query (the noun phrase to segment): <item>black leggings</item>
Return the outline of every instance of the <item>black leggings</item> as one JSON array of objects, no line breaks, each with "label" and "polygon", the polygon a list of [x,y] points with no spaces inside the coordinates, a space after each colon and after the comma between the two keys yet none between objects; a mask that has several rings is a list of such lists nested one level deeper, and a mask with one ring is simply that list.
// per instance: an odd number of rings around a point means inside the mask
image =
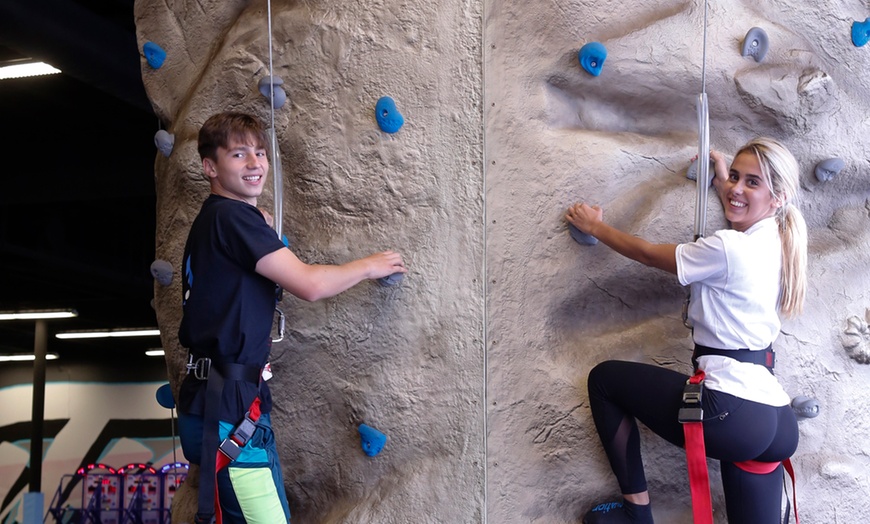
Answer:
[{"label": "black leggings", "polygon": [[[771,524],[780,522],[783,472],[781,465],[770,474],[751,474],[733,464],[751,459],[766,462],[779,462],[791,456],[797,448],[798,434],[796,417],[789,405],[778,408],[746,400],[724,393],[705,389],[702,401],[704,412],[704,437],[707,455],[720,461],[729,524]],[[647,486],[640,450],[639,432],[635,419],[639,420],[651,430],[676,446],[684,447],[684,435],[682,426],[677,419],[687,375],[655,366],[631,362],[607,361],[596,366],[589,374],[588,391],[593,418],[605,451],[623,494],[633,494],[647,491]]]}]

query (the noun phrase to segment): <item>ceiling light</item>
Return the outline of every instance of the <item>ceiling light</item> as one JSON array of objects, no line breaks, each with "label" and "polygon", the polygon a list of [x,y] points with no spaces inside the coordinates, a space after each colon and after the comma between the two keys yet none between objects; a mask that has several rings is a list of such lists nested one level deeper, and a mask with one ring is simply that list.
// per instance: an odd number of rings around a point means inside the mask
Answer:
[{"label": "ceiling light", "polygon": [[0,311],[0,321],[7,320],[29,320],[52,319],[71,318],[79,316],[75,309],[55,309],[53,310],[29,310],[7,311]]},{"label": "ceiling light", "polygon": [[70,331],[57,333],[55,338],[62,339],[82,339],[105,338],[136,337],[155,336],[159,336],[160,332],[158,328],[136,328],[134,329],[114,329],[102,330],[80,331]]},{"label": "ceiling light", "polygon": [[156,348],[154,349],[150,349],[145,351],[146,356],[153,357],[161,357],[165,355],[165,353],[164,349],[160,348]]},{"label": "ceiling light", "polygon": [[[0,362],[12,362],[31,361],[35,360],[35,354],[14,354],[12,355],[0,355]],[[49,353],[44,357],[48,360],[55,360],[59,358],[57,353]]]},{"label": "ceiling light", "polygon": [[22,61],[5,62],[6,65],[0,66],[0,80],[37,76],[61,73],[59,69],[42,62]]}]

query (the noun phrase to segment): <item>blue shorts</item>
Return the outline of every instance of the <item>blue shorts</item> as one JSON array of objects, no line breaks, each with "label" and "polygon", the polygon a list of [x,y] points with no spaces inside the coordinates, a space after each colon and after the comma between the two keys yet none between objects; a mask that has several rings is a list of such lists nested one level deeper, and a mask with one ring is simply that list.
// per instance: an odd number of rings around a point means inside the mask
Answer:
[{"label": "blue shorts", "polygon": [[[227,524],[275,524],[281,522],[289,522],[290,513],[269,414],[262,414],[257,422],[257,428],[249,441],[242,449],[241,455],[227,467],[218,472],[217,479],[223,522]],[[179,434],[183,452],[188,461],[194,464],[201,464],[201,448],[203,429],[203,419],[199,416],[179,413]],[[234,428],[232,424],[220,421],[219,440],[226,438]]]}]

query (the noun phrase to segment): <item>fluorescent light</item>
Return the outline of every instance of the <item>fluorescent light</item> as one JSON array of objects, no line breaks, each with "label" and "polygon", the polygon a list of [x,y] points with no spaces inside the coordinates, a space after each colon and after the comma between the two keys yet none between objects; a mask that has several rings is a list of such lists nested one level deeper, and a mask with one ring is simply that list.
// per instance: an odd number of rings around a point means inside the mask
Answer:
[{"label": "fluorescent light", "polygon": [[134,337],[159,336],[161,332],[156,328],[137,328],[135,329],[116,329],[106,330],[84,331],[75,331],[61,332],[56,334],[56,338],[61,339],[82,339],[105,338]]},{"label": "fluorescent light", "polygon": [[156,349],[150,349],[145,351],[146,356],[153,357],[161,357],[165,355],[165,353],[164,349],[160,348]]},{"label": "fluorescent light", "polygon": [[0,67],[0,80],[55,74],[61,73],[60,70],[42,62],[27,62],[8,65]]},{"label": "fluorescent light", "polygon": [[[35,354],[14,354],[12,355],[0,355],[0,362],[12,362],[31,361],[35,360]],[[53,353],[47,353],[45,357],[47,361],[48,360],[55,360],[59,358],[57,354]]]},{"label": "fluorescent light", "polygon": [[9,311],[4,311],[0,312],[0,321],[5,320],[29,320],[50,319],[71,318],[79,316],[75,309],[57,309],[55,310],[31,310]]}]

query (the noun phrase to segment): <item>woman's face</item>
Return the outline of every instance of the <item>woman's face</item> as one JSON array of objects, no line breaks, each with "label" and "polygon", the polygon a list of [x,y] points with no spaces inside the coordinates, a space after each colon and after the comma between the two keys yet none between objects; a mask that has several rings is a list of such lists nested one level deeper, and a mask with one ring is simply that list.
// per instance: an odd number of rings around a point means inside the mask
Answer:
[{"label": "woman's face", "polygon": [[750,151],[745,151],[737,156],[732,163],[728,177],[720,189],[720,196],[725,212],[726,219],[730,222],[733,228],[739,231],[745,231],[760,220],[774,215],[777,209],[782,204],[774,198],[769,184],[764,178],[756,155]]}]

